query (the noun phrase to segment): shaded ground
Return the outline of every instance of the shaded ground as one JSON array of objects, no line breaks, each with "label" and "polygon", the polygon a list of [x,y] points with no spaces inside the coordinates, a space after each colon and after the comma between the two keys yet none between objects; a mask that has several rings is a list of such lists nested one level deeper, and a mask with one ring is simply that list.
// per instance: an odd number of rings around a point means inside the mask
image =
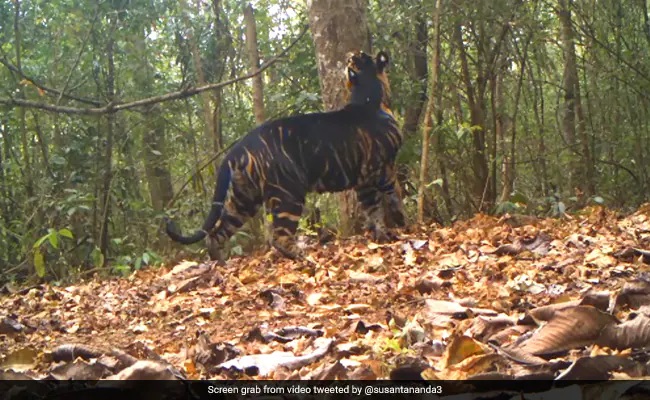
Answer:
[{"label": "shaded ground", "polygon": [[496,378],[637,378],[649,376],[650,312],[650,265],[650,204],[624,218],[603,208],[587,209],[583,214],[558,220],[516,216],[497,218],[480,215],[449,228],[415,227],[401,233],[399,241],[381,246],[358,238],[321,245],[308,238],[309,262],[295,263],[269,253],[231,259],[226,266],[188,262],[166,268],[143,270],[123,279],[91,280],[67,287],[43,285],[11,293],[6,287],[0,301],[0,370],[5,378],[15,376],[98,379],[109,376],[126,378],[145,371],[156,377],[184,376],[188,378],[357,379],[412,378],[441,379]]}]

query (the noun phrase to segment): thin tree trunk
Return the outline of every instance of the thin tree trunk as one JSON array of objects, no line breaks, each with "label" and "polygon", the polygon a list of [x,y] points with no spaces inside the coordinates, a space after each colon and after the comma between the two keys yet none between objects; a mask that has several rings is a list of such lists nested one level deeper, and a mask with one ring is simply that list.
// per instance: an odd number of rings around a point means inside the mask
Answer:
[{"label": "thin tree trunk", "polygon": [[[32,200],[35,194],[30,153],[31,153],[26,122],[26,111],[24,107],[17,108],[18,116],[24,167],[23,174],[25,181],[25,188],[28,199],[28,202]],[[21,18],[21,2],[17,0],[14,3],[14,26],[15,48],[16,67],[18,71],[22,71],[22,63],[21,58],[22,54],[22,34],[19,22]],[[26,97],[23,85],[19,85],[16,96],[23,101]]]},{"label": "thin tree trunk", "polygon": [[[501,68],[497,68],[495,73],[490,77],[489,82],[491,95],[490,98],[490,103],[492,119],[492,125],[493,135],[490,150],[491,168],[492,172],[490,175],[490,190],[496,193],[497,169],[497,154],[498,148],[504,149],[504,146],[499,146],[505,143],[505,136],[504,127],[507,117],[504,112],[503,105],[503,95],[502,91],[503,79]],[[499,58],[496,59],[498,63]]]},{"label": "thin tree trunk", "polygon": [[[260,67],[258,48],[256,24],[254,14],[254,10],[251,4],[249,3],[244,8],[243,12],[246,31],[246,44],[249,62],[249,70],[252,72]],[[262,124],[265,120],[265,113],[263,93],[263,75],[260,74],[252,78],[253,100],[253,108],[255,119],[257,124]]]},{"label": "thin tree trunk", "polygon": [[[196,75],[196,80],[198,85],[203,85],[207,84],[203,63],[200,50],[190,22],[185,15],[184,21],[187,32],[189,46]],[[200,94],[202,111],[203,113],[204,131],[205,141],[218,145],[219,141],[216,137],[216,132],[214,124],[212,101],[210,91],[205,91]],[[182,7],[186,9],[189,7],[186,0],[181,0]],[[218,168],[218,161],[215,159],[215,172]]]},{"label": "thin tree trunk", "polygon": [[523,84],[523,78],[527,68],[528,46],[530,43],[531,36],[529,35],[524,45],[523,52],[521,56],[521,61],[520,70],[514,102],[514,109],[510,127],[511,135],[509,149],[504,140],[502,147],[504,154],[502,166],[503,176],[503,183],[502,192],[500,198],[500,202],[506,202],[514,189],[515,170],[516,142],[516,128],[519,105]]},{"label": "thin tree trunk", "polygon": [[[220,0],[212,0],[212,6],[214,15],[215,27],[214,35],[218,45],[218,59],[213,60],[215,67],[215,81],[222,81],[226,68],[227,58],[235,52],[232,46],[232,39],[225,19],[221,19],[221,7]],[[217,152],[224,147],[222,129],[222,98],[223,88],[218,88],[213,91],[213,103],[214,107],[212,113],[214,129],[213,146],[214,151]]]},{"label": "thin tree trunk", "polygon": [[409,47],[409,55],[413,63],[413,67],[410,75],[412,80],[418,84],[418,96],[404,112],[404,122],[402,126],[402,131],[405,137],[409,137],[417,133],[418,126],[424,112],[424,108],[427,98],[426,94],[427,88],[427,46],[428,40],[427,29],[427,22],[424,14],[420,13],[416,16],[416,37]]},{"label": "thin tree trunk", "polygon": [[582,153],[579,158],[575,156],[571,169],[571,179],[569,180],[571,187],[580,189],[587,196],[594,194],[593,175],[593,165],[581,102],[579,80],[578,76],[571,14],[572,0],[558,0],[559,9],[558,14],[561,26],[561,35],[565,60],[563,78],[564,100],[564,115],[562,121],[562,128],[565,140],[573,152],[578,152],[578,145]]},{"label": "thin tree trunk", "polygon": [[[323,100],[326,109],[331,110],[339,108],[345,104],[346,94],[344,83],[344,76],[341,72],[345,66],[346,54],[354,50],[364,50],[369,51],[370,47],[366,13],[366,2],[362,0],[313,0],[309,9],[309,17],[316,53]],[[340,211],[341,233],[346,235],[359,231],[358,208],[355,193],[351,191],[346,191],[340,195]]]},{"label": "thin tree trunk", "polygon": [[433,116],[436,111],[436,99],[438,98],[439,84],[440,52],[440,17],[442,5],[442,0],[437,0],[433,17],[434,31],[434,51],[432,59],[432,70],[431,74],[429,95],[424,114],[422,126],[422,152],[420,164],[419,184],[417,202],[417,217],[420,224],[424,223],[424,217],[425,191],[427,190],[428,176],[427,178],[429,147],[429,140]]},{"label": "thin tree trunk", "polygon": [[[113,174],[112,167],[112,158],[116,113],[109,113],[106,117],[106,145],[104,155],[104,171],[102,189],[102,208],[100,238],[100,250],[104,257],[104,264],[108,260],[109,238],[109,229],[111,206],[111,186]],[[106,96],[108,101],[111,102],[115,99],[115,72],[114,51],[115,41],[113,36],[117,25],[117,20],[114,15],[106,51],[107,63],[108,63],[106,80],[107,78]]]},{"label": "thin tree trunk", "polygon": [[0,137],[1,141],[0,150],[0,204],[4,228],[0,233],[0,239],[4,236],[4,240],[0,240],[2,247],[0,250],[0,254],[4,254],[6,258],[6,262],[10,265],[15,263],[15,250],[20,247],[16,237],[9,233],[7,227],[11,226],[11,222],[13,218],[12,208],[10,203],[13,198],[10,187],[7,182],[7,178],[5,174],[5,157],[3,153],[8,156],[9,140],[8,121],[5,116],[0,123],[0,127],[2,128]]}]

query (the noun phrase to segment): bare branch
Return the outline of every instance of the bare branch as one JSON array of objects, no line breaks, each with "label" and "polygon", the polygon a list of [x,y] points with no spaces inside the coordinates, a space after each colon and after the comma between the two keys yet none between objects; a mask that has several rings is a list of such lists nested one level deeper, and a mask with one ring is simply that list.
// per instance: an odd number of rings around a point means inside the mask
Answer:
[{"label": "bare branch", "polygon": [[[51,88],[39,82],[35,79],[25,74],[15,66],[10,63],[4,56],[0,60],[0,64],[4,65],[8,69],[16,74],[21,77],[21,78],[30,82],[37,88],[42,90],[47,93],[50,93],[59,97],[63,96],[64,97],[76,101],[97,106],[101,106],[101,102],[95,100],[83,98],[68,94],[53,88]],[[1,102],[4,99],[0,99]]]},{"label": "bare branch", "polygon": [[16,107],[21,107],[34,108],[57,113],[84,115],[99,115],[111,113],[159,103],[174,100],[186,98],[205,91],[212,90],[227,86],[240,81],[246,80],[258,75],[284,57],[302,38],[306,33],[309,27],[305,27],[301,33],[292,41],[290,45],[277,55],[265,62],[258,68],[251,72],[242,76],[217,83],[209,84],[196,87],[189,87],[182,90],[178,91],[125,103],[119,102],[110,103],[102,107],[90,108],[81,108],[58,106],[50,104],[15,98],[0,98],[0,104],[11,108]]}]

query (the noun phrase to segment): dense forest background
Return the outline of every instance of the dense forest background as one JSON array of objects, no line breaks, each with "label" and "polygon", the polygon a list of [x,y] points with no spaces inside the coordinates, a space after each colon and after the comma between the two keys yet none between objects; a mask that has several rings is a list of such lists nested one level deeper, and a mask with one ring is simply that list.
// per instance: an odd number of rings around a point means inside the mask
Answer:
[{"label": "dense forest background", "polygon": [[[647,0],[623,2],[612,0],[511,0],[481,1],[457,0],[399,1],[377,0],[250,1],[220,0],[114,0],[79,2],[67,0],[0,0],[0,271],[4,280],[34,276],[60,279],[96,271],[125,272],[200,249],[172,246],[161,231],[163,214],[175,215],[186,231],[198,227],[207,211],[219,155],[262,120],[340,107],[345,49],[386,50],[391,56],[392,106],[401,122],[406,140],[399,159],[404,199],[411,222],[448,224],[476,213],[516,213],[559,216],[593,203],[628,211],[647,200],[650,166],[645,153],[650,141],[650,25]],[[342,234],[355,233],[345,194],[310,197],[308,213],[321,218],[305,218],[303,229],[307,234],[320,224],[340,228]],[[232,239],[228,249],[236,255],[264,243],[266,217],[260,216]]]}]

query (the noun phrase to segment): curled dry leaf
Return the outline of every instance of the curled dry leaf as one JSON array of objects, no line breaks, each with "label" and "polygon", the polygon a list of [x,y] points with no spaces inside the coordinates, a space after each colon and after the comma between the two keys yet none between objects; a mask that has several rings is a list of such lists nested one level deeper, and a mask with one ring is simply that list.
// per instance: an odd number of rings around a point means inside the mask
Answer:
[{"label": "curled dry leaf", "polygon": [[596,343],[605,327],[616,325],[617,321],[612,315],[604,313],[592,306],[577,306],[556,311],[551,319],[537,331],[530,338],[519,345],[518,349],[538,356],[556,353]]},{"label": "curled dry leaf", "polygon": [[216,366],[224,372],[235,371],[253,376],[257,375],[262,377],[267,376],[272,372],[281,367],[291,370],[297,369],[310,364],[318,360],[328,353],[331,346],[334,342],[332,339],[323,339],[318,347],[311,353],[300,356],[296,356],[292,353],[288,352],[275,352],[268,354],[262,354],[248,355],[228,361]]},{"label": "curled dry leaf", "polygon": [[117,380],[121,381],[128,380],[176,380],[179,375],[168,365],[163,363],[146,360],[140,360],[131,366],[126,368],[114,375],[107,377],[106,380]]},{"label": "curled dry leaf", "polygon": [[0,320],[0,334],[7,335],[15,334],[22,332],[26,327],[13,318],[7,317],[2,317]]},{"label": "curled dry leaf", "polygon": [[638,308],[642,306],[650,304],[650,280],[644,275],[640,275],[635,279],[625,283],[622,289],[620,290],[615,302],[617,308],[625,306],[629,306],[631,308]]},{"label": "curled dry leaf", "polygon": [[471,325],[465,332],[468,336],[472,337],[482,342],[487,342],[491,336],[501,331],[507,327],[512,326],[517,322],[514,319],[505,315],[500,315],[496,316],[479,316],[471,320]]},{"label": "curled dry leaf", "polygon": [[641,364],[626,357],[613,355],[602,355],[590,357],[582,357],[576,360],[563,372],[555,379],[560,380],[604,380],[609,379],[612,372],[619,371],[623,371],[634,377],[638,377],[642,372],[642,368]]},{"label": "curled dry leaf", "polygon": [[50,375],[58,380],[98,380],[109,374],[110,376],[110,371],[103,365],[99,363],[89,363],[83,360],[75,360],[75,361],[58,365],[50,370]]},{"label": "curled dry leaf", "polygon": [[461,335],[463,336],[455,336],[451,341],[441,359],[440,363],[442,368],[447,368],[452,365],[459,363],[469,357],[479,354],[483,354],[486,352],[487,348],[479,342],[467,336]]},{"label": "curled dry leaf", "polygon": [[498,247],[493,253],[498,256],[507,255],[517,255],[524,251],[529,251],[536,254],[543,255],[547,254],[550,248],[550,244],[552,239],[546,232],[540,232],[534,237],[529,239],[523,238],[518,238],[513,244],[505,244]]},{"label": "curled dry leaf", "polygon": [[640,314],[633,319],[617,325],[609,325],[605,327],[601,335],[595,343],[599,345],[621,350],[631,348],[641,348],[650,346],[650,317],[644,314]]}]

